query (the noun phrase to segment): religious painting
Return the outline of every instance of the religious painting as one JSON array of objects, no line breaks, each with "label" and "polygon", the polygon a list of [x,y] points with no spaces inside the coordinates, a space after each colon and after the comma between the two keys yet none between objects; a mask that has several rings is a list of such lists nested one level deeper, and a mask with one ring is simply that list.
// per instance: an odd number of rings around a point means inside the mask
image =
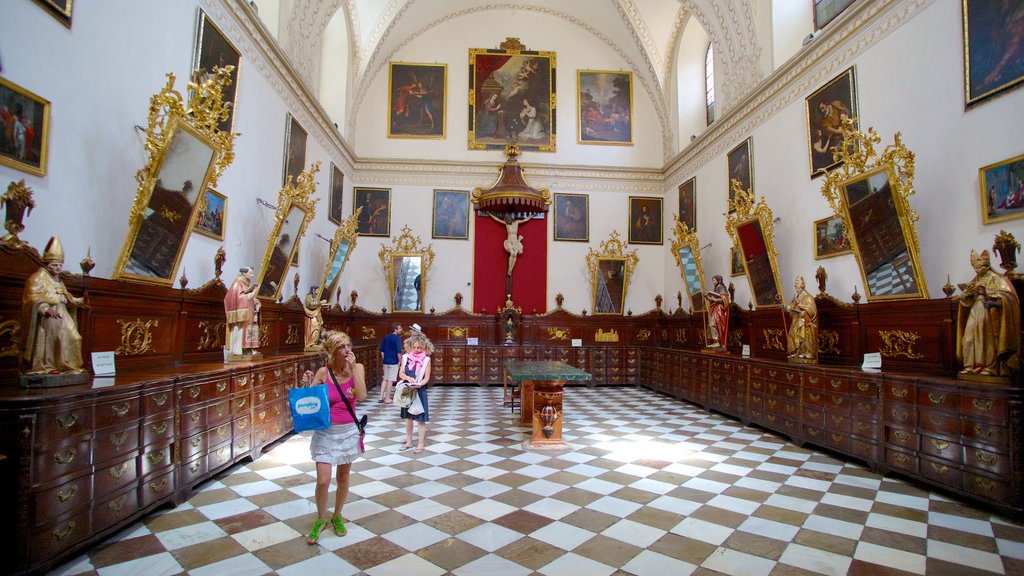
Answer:
[{"label": "religious painting", "polygon": [[613,71],[577,70],[578,88],[578,144],[632,145],[632,76],[631,72]]},{"label": "religious painting", "polygon": [[285,150],[282,186],[287,185],[290,176],[292,184],[296,183],[297,176],[303,171],[305,164],[307,133],[289,112],[286,119]]},{"label": "religious painting", "polygon": [[49,129],[50,102],[0,76],[0,118],[2,118],[2,130],[0,130],[0,164],[38,176],[46,176]]},{"label": "religious painting", "polygon": [[224,240],[224,235],[227,197],[211,188],[207,188],[202,201],[201,207],[198,213],[194,231],[202,235],[219,240]]},{"label": "religious painting", "polygon": [[696,224],[697,220],[696,215],[696,177],[693,177],[679,186],[678,191],[679,196],[678,203],[678,213],[680,222],[684,223],[692,231],[696,232],[697,228]]},{"label": "religious painting", "polygon": [[823,28],[856,0],[814,0],[814,26],[815,31],[819,30]]},{"label": "religious painting", "polygon": [[470,80],[469,97],[469,117],[471,121],[468,136],[468,148],[472,150],[501,150],[510,142],[516,142],[521,150],[554,152],[556,148],[555,117],[555,52],[529,51],[515,39],[509,39],[498,49],[469,49]]},{"label": "religious painting", "polygon": [[341,225],[342,221],[343,193],[343,184],[344,178],[343,174],[337,166],[332,161],[331,165],[328,218],[334,224]]},{"label": "religious painting", "polygon": [[432,229],[432,237],[446,239],[468,239],[469,205],[469,195],[468,191],[446,190],[434,190]]},{"label": "religious painting", "polygon": [[69,28],[71,27],[73,0],[36,0],[36,3],[42,6],[52,15],[65,26]]},{"label": "religious painting", "polygon": [[843,118],[851,118],[855,120],[852,130],[858,130],[859,126],[855,74],[855,67],[850,67],[806,98],[805,103],[808,128],[808,140],[811,178],[821,175],[841,165],[841,161],[834,159],[834,151],[841,143],[846,133],[842,125]]},{"label": "religious painting", "polygon": [[446,64],[418,64],[399,62],[391,62],[389,72],[389,99],[388,138],[444,139],[446,134]]},{"label": "religious painting", "polygon": [[815,259],[824,259],[852,252],[852,246],[844,231],[842,216],[837,215],[815,221],[814,226],[815,248]]},{"label": "religious painting", "polygon": [[568,241],[589,242],[589,196],[584,194],[565,194],[555,193],[554,198],[554,241]]},{"label": "religious painting", "polygon": [[983,220],[984,224],[991,224],[1024,217],[1024,154],[1013,158],[984,167],[979,170],[979,174]]},{"label": "religious painting", "polygon": [[964,57],[965,71],[965,103],[968,108],[980,103],[996,95],[1020,85],[1024,80],[1024,8],[1019,1],[977,0],[963,0]]},{"label": "religious painting", "polygon": [[363,236],[381,236],[386,237],[390,235],[390,204],[391,190],[384,188],[358,188],[353,188],[353,211],[362,208],[358,221],[357,234]]},{"label": "religious painting", "polygon": [[[750,191],[753,195],[752,158],[752,138],[748,138],[727,153],[727,162],[728,176],[727,180],[728,190],[728,198],[731,203],[735,200],[735,194],[732,185],[733,180],[738,180],[743,190]],[[730,205],[729,212],[733,212],[734,208]]]},{"label": "religious painting", "polygon": [[629,199],[629,244],[662,244],[662,198],[656,197],[631,197]]},{"label": "religious painting", "polygon": [[230,102],[232,106],[228,107],[228,117],[218,124],[218,130],[225,132],[232,132],[236,100],[239,70],[241,57],[240,53],[224,36],[208,17],[204,11],[200,9],[197,23],[196,42],[192,64],[193,70],[201,70],[204,78],[212,73],[214,68],[234,67],[230,84],[224,87],[222,93],[224,102]]},{"label": "religious painting", "polygon": [[730,247],[730,276],[740,276],[745,275],[745,270],[742,259],[742,253],[734,247]]}]

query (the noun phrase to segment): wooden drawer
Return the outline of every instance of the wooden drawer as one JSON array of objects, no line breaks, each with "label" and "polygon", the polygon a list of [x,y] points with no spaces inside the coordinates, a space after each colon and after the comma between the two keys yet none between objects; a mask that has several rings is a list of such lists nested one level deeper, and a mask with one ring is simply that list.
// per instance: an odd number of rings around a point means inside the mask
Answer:
[{"label": "wooden drawer", "polygon": [[846,395],[849,391],[849,382],[846,378],[830,376],[823,379],[823,388],[826,390],[831,392]]},{"label": "wooden drawer", "polygon": [[137,421],[97,431],[93,441],[93,458],[96,463],[102,463],[136,451],[139,447],[139,425]]},{"label": "wooden drawer", "polygon": [[920,459],[920,475],[944,486],[956,489],[961,489],[963,481],[963,474],[960,468],[956,465],[948,461],[939,460],[923,456]]},{"label": "wooden drawer", "polygon": [[181,435],[190,435],[198,431],[208,428],[206,419],[207,413],[207,408],[196,408],[186,412],[182,412],[180,420]]},{"label": "wooden drawer", "polygon": [[820,410],[805,406],[803,409],[803,420],[804,424],[819,428],[824,427],[825,417],[825,413],[821,410]]},{"label": "wooden drawer", "polygon": [[240,375],[235,375],[231,380],[231,393],[235,394],[242,393],[247,393],[253,388],[254,378],[248,374],[242,374]]},{"label": "wooden drawer", "polygon": [[214,398],[213,387],[213,383],[192,383],[194,384],[184,385],[178,389],[178,402],[182,410],[188,407],[210,400]]},{"label": "wooden drawer", "polygon": [[97,404],[95,411],[95,415],[94,420],[96,428],[105,428],[116,425],[138,420],[140,416],[140,405],[139,398],[135,397],[122,400]]},{"label": "wooden drawer", "polygon": [[916,455],[886,447],[885,450],[885,462],[891,467],[914,474],[918,474],[918,458]]},{"label": "wooden drawer", "polygon": [[878,460],[878,446],[874,442],[870,442],[853,435],[851,439],[851,454],[864,460],[872,463]]},{"label": "wooden drawer", "polygon": [[91,456],[91,441],[89,437],[81,437],[64,442],[53,444],[35,453],[33,468],[33,484],[42,484],[89,467],[92,463]]},{"label": "wooden drawer", "polygon": [[90,433],[94,430],[92,406],[85,406],[50,412],[40,412],[37,417],[35,429],[35,440],[37,444],[60,440],[86,433]]},{"label": "wooden drawer", "polygon": [[852,420],[848,415],[826,412],[824,419],[826,429],[837,432],[848,433],[852,431]]},{"label": "wooden drawer", "polygon": [[200,454],[205,452],[208,446],[207,441],[207,434],[202,431],[191,436],[182,439],[179,444],[180,456],[182,460],[189,460]]},{"label": "wooden drawer", "polygon": [[991,472],[998,475],[1008,475],[1011,469],[1009,456],[975,447],[966,447],[964,450],[964,464],[972,468]]},{"label": "wooden drawer", "polygon": [[81,541],[91,534],[91,514],[88,507],[71,516],[58,519],[36,532],[31,538],[31,562],[40,563],[50,559]]},{"label": "wooden drawer", "polygon": [[917,398],[917,403],[920,408],[940,409],[948,411],[957,411],[959,406],[959,395],[953,392],[922,387],[918,389]]},{"label": "wooden drawer", "polygon": [[138,509],[138,499],[136,487],[132,487],[97,501],[93,508],[92,521],[93,532],[101,531],[133,515]]},{"label": "wooden drawer", "polygon": [[1020,497],[1013,494],[1010,483],[1004,479],[996,478],[986,475],[976,473],[967,468],[964,472],[964,490],[982,499],[1003,504],[1020,505]]},{"label": "wooden drawer", "polygon": [[836,449],[842,452],[850,452],[851,442],[851,437],[846,433],[833,430],[827,430],[824,435],[824,441],[825,445]]},{"label": "wooden drawer", "polygon": [[232,433],[232,424],[227,422],[209,430],[206,433],[208,438],[206,446],[216,446],[222,443],[230,441]]},{"label": "wooden drawer", "polygon": [[892,423],[903,426],[916,426],[916,412],[913,406],[902,404],[886,405],[884,416],[885,423]]},{"label": "wooden drawer", "polygon": [[820,374],[810,373],[804,373],[803,389],[821,390],[824,386],[827,378]]},{"label": "wooden drawer", "polygon": [[844,414],[849,414],[851,410],[851,402],[849,396],[829,391],[826,394],[826,399],[824,403],[825,409],[831,413]]},{"label": "wooden drawer", "polygon": [[879,383],[874,382],[859,380],[850,381],[849,389],[849,393],[860,396],[865,396],[878,399],[879,395]]},{"label": "wooden drawer", "polygon": [[231,412],[233,417],[242,414],[249,414],[251,406],[250,398],[246,393],[241,395],[236,395],[231,401]]},{"label": "wooden drawer", "polygon": [[855,396],[851,397],[852,403],[852,409],[851,414],[856,418],[870,420],[874,421],[878,419],[877,406],[875,400],[863,399]]},{"label": "wooden drawer", "polygon": [[229,398],[224,398],[210,405],[206,409],[205,424],[202,428],[214,427],[231,419],[232,411],[232,400]]},{"label": "wooden drawer", "polygon": [[234,437],[247,436],[251,433],[252,425],[251,418],[248,416],[244,416],[234,420],[232,423],[232,432]]},{"label": "wooden drawer", "polygon": [[232,446],[232,458],[236,460],[245,457],[251,456],[252,450],[252,442],[250,433],[245,435],[238,436],[233,439]]},{"label": "wooden drawer", "polygon": [[859,437],[870,439],[874,442],[878,435],[878,423],[871,421],[867,421],[856,418],[853,418],[851,426],[851,433]]},{"label": "wooden drawer", "polygon": [[134,483],[137,478],[138,451],[127,458],[117,463],[97,468],[93,478],[93,493],[96,498],[103,496],[120,488]]},{"label": "wooden drawer", "polygon": [[211,472],[215,471],[221,467],[231,462],[232,460],[231,444],[229,442],[222,445],[212,448],[208,454],[207,458],[207,470]]},{"label": "wooden drawer", "polygon": [[920,438],[916,433],[909,429],[898,428],[887,426],[885,428],[885,439],[886,443],[915,451],[919,449],[918,443]]},{"label": "wooden drawer", "polygon": [[926,435],[921,435],[920,440],[920,450],[922,454],[927,454],[946,461],[948,463],[960,464],[963,451],[963,447],[958,443],[945,438],[937,437]]},{"label": "wooden drawer", "polygon": [[145,508],[172,495],[174,491],[174,472],[172,468],[156,474],[143,480],[139,487],[139,503],[141,508]]},{"label": "wooden drawer", "polygon": [[35,494],[34,499],[35,506],[34,525],[38,526],[47,523],[55,517],[89,504],[92,498],[92,475],[84,474],[70,481],[48,490]]},{"label": "wooden drawer", "polygon": [[803,391],[803,404],[818,407],[823,407],[825,400],[825,393],[819,389],[805,388]]},{"label": "wooden drawer", "polygon": [[920,428],[924,430],[932,431],[948,435],[959,435],[961,428],[959,417],[956,413],[944,412],[918,407],[918,419]]},{"label": "wooden drawer", "polygon": [[903,383],[887,382],[883,384],[884,397],[887,401],[900,402],[911,402],[915,400],[916,396],[915,386],[908,383]]},{"label": "wooden drawer", "polygon": [[166,389],[160,391],[144,394],[141,399],[141,408],[143,416],[148,416],[173,412],[174,407],[173,395],[171,389]]},{"label": "wooden drawer", "polygon": [[964,419],[961,423],[962,428],[961,432],[966,442],[983,444],[992,447],[998,451],[1008,451],[1007,448],[1009,441],[1009,431],[1007,427],[983,422],[972,422]]},{"label": "wooden drawer", "polygon": [[141,458],[140,475],[144,477],[156,470],[169,466],[173,463],[173,444],[149,446]]},{"label": "wooden drawer", "polygon": [[174,419],[172,414],[167,416],[143,423],[141,428],[142,438],[142,446],[147,446],[154,443],[172,439],[174,435]]},{"label": "wooden drawer", "polygon": [[1008,406],[1005,399],[979,397],[963,394],[960,398],[960,412],[965,415],[970,415],[972,420],[979,418],[994,421],[1000,423],[1006,422],[1008,418]]},{"label": "wooden drawer", "polygon": [[205,477],[207,470],[206,465],[208,456],[204,454],[190,461],[184,462],[179,468],[179,477],[181,486],[188,486],[197,481]]}]

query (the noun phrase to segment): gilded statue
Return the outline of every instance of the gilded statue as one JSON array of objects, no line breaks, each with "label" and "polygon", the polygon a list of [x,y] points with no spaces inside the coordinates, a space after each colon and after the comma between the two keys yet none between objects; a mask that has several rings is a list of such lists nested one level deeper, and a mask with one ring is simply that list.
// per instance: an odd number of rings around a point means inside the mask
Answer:
[{"label": "gilded statue", "polygon": [[84,299],[73,296],[67,289],[60,277],[63,270],[64,250],[59,238],[51,237],[42,256],[43,266],[27,279],[22,300],[24,335],[23,375],[36,375],[88,374],[84,371],[82,355],[82,338],[78,330],[76,317],[72,309],[86,306]]},{"label": "gilded statue", "polygon": [[704,296],[708,303],[708,314],[710,338],[706,348],[719,349],[725,349],[728,344],[728,333],[730,298],[728,290],[721,275],[714,275],[712,289],[705,292]]},{"label": "gilded statue", "polygon": [[322,307],[327,305],[327,300],[317,300],[317,296],[318,286],[311,286],[309,292],[304,300],[303,305],[305,315],[304,330],[305,349],[310,350],[315,350],[321,348],[321,339],[323,328]]},{"label": "gilded statue", "polygon": [[803,276],[798,276],[795,280],[796,293],[790,303],[784,307],[791,318],[788,330],[787,353],[788,358],[791,362],[802,363],[816,363],[818,355],[818,314],[815,300],[807,291]]},{"label": "gilded statue", "polygon": [[258,316],[261,306],[260,302],[257,297],[259,285],[253,282],[253,269],[249,267],[242,267],[228,290],[224,301],[226,317],[229,333],[229,355],[234,356],[251,356],[259,353],[255,350],[260,347],[259,338]]},{"label": "gilded statue", "polygon": [[989,251],[978,252],[971,251],[971,264],[977,274],[971,282],[959,285],[962,292],[959,302],[957,341],[957,356],[964,366],[959,375],[966,378],[976,377],[1000,379],[1008,379],[1019,370],[1020,332],[1020,302],[1011,281],[1006,277],[991,270]]}]

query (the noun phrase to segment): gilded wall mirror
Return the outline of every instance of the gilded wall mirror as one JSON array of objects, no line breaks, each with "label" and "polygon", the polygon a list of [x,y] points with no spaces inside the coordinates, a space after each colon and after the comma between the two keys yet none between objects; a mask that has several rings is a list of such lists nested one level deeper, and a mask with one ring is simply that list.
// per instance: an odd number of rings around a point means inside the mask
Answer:
[{"label": "gilded wall mirror", "polygon": [[919,256],[919,245],[914,224],[920,216],[910,208],[908,197],[913,194],[914,154],[902,145],[900,133],[896,133],[893,144],[886,146],[879,156],[873,146],[881,141],[872,127],[867,134],[854,130],[844,122],[848,134],[836,153],[845,162],[840,168],[828,174],[822,185],[822,194],[836,213],[842,217],[845,231],[858,261],[868,300],[884,300],[926,298],[928,294]]},{"label": "gilded wall mirror", "polygon": [[766,204],[763,195],[756,205],[753,193],[748,190],[744,190],[738,181],[733,180],[734,199],[729,201],[729,209],[735,211],[726,215],[726,228],[738,250],[753,294],[756,307],[780,305],[782,290],[774,243],[774,222],[771,209]]},{"label": "gilded wall mirror", "polygon": [[379,255],[387,281],[393,312],[423,312],[428,272],[435,256],[431,245],[420,248],[420,238],[412,236],[409,226],[404,226],[401,233],[393,242],[393,246],[382,246]]},{"label": "gilded wall mirror", "polygon": [[678,216],[674,216],[675,223],[674,232],[675,238],[672,242],[672,253],[681,272],[691,304],[691,312],[704,309],[704,301],[703,294],[705,289],[704,278],[700,256],[700,244],[695,232],[684,223],[679,220]]},{"label": "gilded wall mirror", "polygon": [[334,290],[340,278],[346,263],[355,247],[357,238],[358,219],[363,207],[357,207],[350,217],[338,227],[332,240],[327,262],[318,293],[315,300],[319,301],[324,293],[331,294]]},{"label": "gilded wall mirror", "polygon": [[188,84],[188,92],[192,95],[187,105],[183,101],[181,94],[173,88],[175,76],[168,73],[168,82],[162,90],[151,98],[145,147],[148,157],[145,166],[135,174],[139,185],[129,218],[128,231],[112,275],[115,279],[126,278],[159,285],[172,285],[200,206],[199,200],[207,188],[215,186],[220,176],[233,159],[233,134],[219,131],[216,126],[227,114],[229,105],[222,102],[222,88],[230,83],[231,67],[217,70],[203,82],[193,81]]},{"label": "gilded wall mirror", "polygon": [[320,198],[313,197],[316,185],[313,179],[320,166],[320,162],[316,162],[306,170],[300,173],[294,186],[289,178],[279,194],[273,231],[268,238],[268,243],[256,280],[259,285],[258,297],[276,301],[279,297],[295,251],[306,228],[315,216],[315,207]]},{"label": "gilded wall mirror", "polygon": [[613,231],[608,240],[601,242],[601,253],[590,249],[585,259],[592,278],[592,303],[594,314],[622,314],[625,307],[627,289],[633,272],[639,260],[636,250],[624,252],[625,245],[619,237],[617,231]]}]

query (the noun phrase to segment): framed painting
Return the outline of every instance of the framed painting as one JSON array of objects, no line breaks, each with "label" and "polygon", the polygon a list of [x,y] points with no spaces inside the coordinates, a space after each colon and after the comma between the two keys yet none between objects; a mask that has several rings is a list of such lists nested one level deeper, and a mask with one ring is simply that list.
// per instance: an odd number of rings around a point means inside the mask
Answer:
[{"label": "framed painting", "polygon": [[629,244],[662,244],[662,198],[654,197],[631,197],[629,199]]},{"label": "framed painting", "polygon": [[584,194],[565,194],[555,193],[554,198],[554,228],[553,239],[557,241],[566,241],[589,242],[589,196]]},{"label": "framed painting", "polygon": [[223,101],[231,103],[228,113],[228,117],[218,124],[218,130],[225,132],[231,132],[233,128],[234,113],[236,106],[237,89],[241,56],[239,51],[228,41],[222,33],[212,22],[203,10],[199,9],[197,25],[196,42],[193,57],[192,70],[203,70],[203,75],[212,74],[212,69],[233,66],[234,70],[231,74],[231,83],[222,89]]},{"label": "framed painting", "polygon": [[730,276],[741,276],[745,275],[745,271],[742,259],[742,253],[734,247],[730,247]]},{"label": "framed painting", "polygon": [[292,258],[290,262],[290,267],[298,267],[299,265],[300,241],[296,241],[295,246],[295,250],[293,251]]},{"label": "framed painting", "polygon": [[353,211],[362,207],[358,222],[357,234],[361,236],[381,236],[386,237],[390,235],[390,202],[391,190],[384,188],[353,188]]},{"label": "framed painting", "polygon": [[391,62],[389,69],[389,99],[388,138],[401,138],[442,139],[446,137],[446,64],[419,64],[400,62]]},{"label": "framed painting", "polygon": [[201,207],[198,213],[194,231],[202,235],[218,240],[224,240],[227,197],[211,188],[207,188],[203,197]]},{"label": "framed painting", "polygon": [[527,51],[517,39],[510,38],[497,49],[469,49],[469,117],[471,121],[468,136],[468,148],[472,150],[489,149],[502,150],[509,142],[516,142],[522,150],[555,152],[556,148],[555,113],[556,108],[555,77],[556,62],[554,52]]},{"label": "framed painting", "polygon": [[846,134],[841,123],[846,117],[855,119],[853,130],[859,130],[859,116],[857,102],[855,67],[850,67],[806,98],[805,103],[808,131],[808,141],[811,179],[839,166],[841,162],[834,159],[834,150],[842,141]]},{"label": "framed painting", "polygon": [[330,185],[328,217],[329,221],[340,226],[342,222],[343,194],[343,182],[344,178],[343,174],[337,166],[332,161],[331,165]]},{"label": "framed painting", "polygon": [[678,191],[679,196],[678,201],[678,207],[679,221],[687,225],[691,231],[696,232],[697,228],[696,224],[697,220],[696,215],[696,177],[693,177],[679,186]]},{"label": "framed painting", "polygon": [[577,70],[578,131],[577,142],[583,144],[632,145],[632,76],[631,72],[613,71]]},{"label": "framed painting", "polygon": [[0,132],[0,164],[38,176],[46,176],[49,132],[50,102],[0,76],[0,116],[3,128]]},{"label": "framed painting", "polygon": [[822,29],[856,0],[814,0],[813,4],[814,26],[815,31]]},{"label": "framed painting", "polygon": [[815,259],[824,259],[845,254],[852,253],[852,246],[844,231],[842,216],[835,215],[814,222],[815,254]]},{"label": "framed painting", "polygon": [[286,185],[290,177],[293,184],[304,169],[306,150],[307,133],[290,113],[287,113],[285,139],[285,147],[282,186]]},{"label": "framed painting", "polygon": [[1024,81],[1024,59],[1021,55],[1022,34],[1021,21],[1024,16],[1019,2],[986,0],[962,0],[964,38],[965,86],[965,105],[969,108],[1003,92],[1018,86]]},{"label": "framed painting", "polygon": [[434,190],[432,228],[432,238],[463,239],[468,239],[469,215],[469,195],[468,191],[446,190]]},{"label": "framed painting", "polygon": [[71,28],[73,0],[36,0],[36,3],[43,7],[52,15],[65,26]]},{"label": "framed painting", "polygon": [[1024,217],[1024,154],[981,168],[979,172],[983,220],[984,224],[991,224]]},{"label": "framed painting", "polygon": [[[728,198],[730,202],[734,201],[735,194],[732,185],[732,181],[736,180],[740,182],[742,189],[750,191],[753,195],[752,156],[752,138],[749,137],[727,153],[727,161],[728,175],[727,179],[728,191]],[[735,211],[730,204],[729,212]]]}]

